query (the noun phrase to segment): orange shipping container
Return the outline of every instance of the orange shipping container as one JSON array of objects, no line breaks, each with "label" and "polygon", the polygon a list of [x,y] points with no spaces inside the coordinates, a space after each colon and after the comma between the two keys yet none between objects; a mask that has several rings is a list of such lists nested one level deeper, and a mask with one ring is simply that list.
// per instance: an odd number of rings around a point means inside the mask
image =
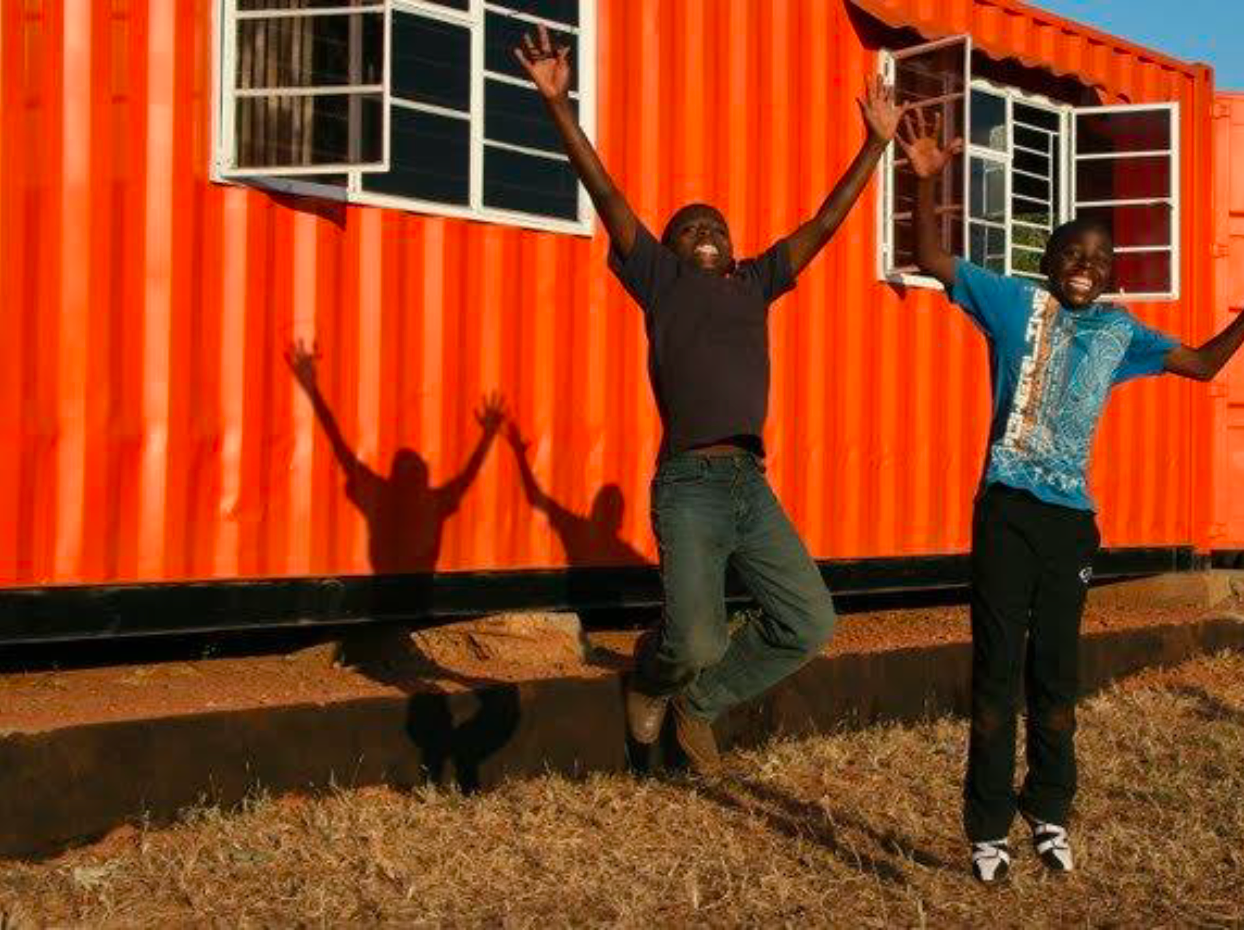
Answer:
[{"label": "orange shipping container", "polygon": [[[605,270],[605,238],[346,203],[213,181],[219,0],[24,0],[0,4],[0,284],[7,332],[0,359],[0,584],[11,591],[3,626],[17,625],[51,586],[124,584],[354,577],[378,572],[444,575],[641,565],[654,560],[647,491],[660,431],[647,380],[642,319]],[[1191,341],[1214,327],[1212,73],[1010,0],[596,0],[596,138],[607,165],[652,227],[690,198],[721,205],[742,251],[756,251],[814,211],[863,137],[854,102],[883,45],[967,32],[990,72],[1104,103],[1179,103],[1180,296],[1133,306],[1144,320]],[[769,476],[815,555],[828,563],[883,558],[901,585],[903,560],[963,555],[989,421],[985,342],[939,292],[884,283],[877,275],[877,184],[773,316]],[[1117,392],[1099,433],[1093,478],[1108,549],[1149,549],[1159,563],[1211,545],[1211,408],[1206,390],[1169,379],[1143,381]],[[317,341],[323,394],[357,467],[352,499],[340,459],[282,357],[291,340]],[[543,497],[530,502],[516,458],[502,437],[480,454],[479,405],[492,392],[504,394]]]}]

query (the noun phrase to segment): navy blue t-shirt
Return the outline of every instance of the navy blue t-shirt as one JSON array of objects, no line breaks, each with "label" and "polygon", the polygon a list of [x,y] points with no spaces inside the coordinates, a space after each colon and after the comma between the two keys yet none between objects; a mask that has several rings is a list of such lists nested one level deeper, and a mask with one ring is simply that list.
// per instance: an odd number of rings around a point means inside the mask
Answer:
[{"label": "navy blue t-shirt", "polygon": [[769,386],[768,310],[770,303],[795,285],[786,240],[780,240],[756,259],[738,262],[732,275],[718,276],[681,261],[674,252],[659,243],[643,225],[639,225],[632,251],[624,260],[614,247],[609,254],[609,265],[628,293],[643,308],[649,345],[648,370],[664,431],[659,459],[693,448],[730,440],[763,453],[761,437],[767,410]]}]

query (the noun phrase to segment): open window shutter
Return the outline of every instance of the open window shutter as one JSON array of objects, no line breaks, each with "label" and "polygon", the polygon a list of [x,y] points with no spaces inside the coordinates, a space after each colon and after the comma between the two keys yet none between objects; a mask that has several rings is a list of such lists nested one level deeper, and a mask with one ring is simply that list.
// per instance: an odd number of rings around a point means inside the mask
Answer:
[{"label": "open window shutter", "polygon": [[1074,170],[1071,175],[1075,217],[1091,217],[1102,221],[1114,232],[1115,252],[1113,294],[1123,297],[1145,296],[1174,297],[1179,290],[1179,129],[1177,104],[1075,108],[1073,115]]},{"label": "open window shutter", "polygon": [[[901,104],[917,104],[928,120],[937,112],[942,115],[942,142],[948,142],[957,137],[967,137],[966,128],[969,124],[969,101],[971,38],[965,35],[910,47],[891,53],[886,66],[886,76],[895,88],[897,101]],[[898,145],[891,147],[885,182],[885,246],[883,260],[885,275],[917,272],[915,215],[917,180]],[[935,188],[938,215],[944,248],[955,255],[965,256],[967,156],[966,151],[948,163]]]},{"label": "open window shutter", "polygon": [[384,170],[388,167],[391,10],[387,0],[226,0],[222,81],[224,99],[220,172],[227,177],[318,175],[354,169]]}]

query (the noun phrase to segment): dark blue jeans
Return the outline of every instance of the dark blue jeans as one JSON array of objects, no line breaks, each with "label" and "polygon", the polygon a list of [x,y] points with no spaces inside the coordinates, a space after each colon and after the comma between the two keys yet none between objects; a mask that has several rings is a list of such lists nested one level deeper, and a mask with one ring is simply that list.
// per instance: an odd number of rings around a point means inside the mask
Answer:
[{"label": "dark blue jeans", "polygon": [[[710,721],[731,706],[759,694],[803,665],[829,638],[836,620],[832,600],[820,573],[767,482],[761,462],[749,453],[728,455],[677,454],[662,463],[652,483],[652,519],[659,550],[665,598],[664,619],[660,637],[640,656],[636,684],[644,692],[662,696],[682,691],[690,713]],[[732,565],[762,610],[759,620],[728,632],[725,596],[726,566]]]}]

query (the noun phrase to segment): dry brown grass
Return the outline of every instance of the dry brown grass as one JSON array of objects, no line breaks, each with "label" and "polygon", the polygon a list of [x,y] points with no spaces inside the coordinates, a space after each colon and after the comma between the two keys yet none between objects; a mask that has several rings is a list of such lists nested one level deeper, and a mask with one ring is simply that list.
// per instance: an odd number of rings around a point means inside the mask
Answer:
[{"label": "dry brown grass", "polygon": [[137,926],[752,927],[1241,926],[1244,920],[1244,655],[1199,660],[1165,676],[1145,676],[1085,703],[1081,718],[1082,789],[1073,831],[1081,868],[1072,878],[1052,879],[1041,870],[1016,826],[1017,858],[1011,881],[997,890],[980,887],[967,876],[957,818],[965,726],[956,720],[783,742],[733,758],[742,776],[710,785],[674,784],[605,775],[577,783],[555,778],[517,782],[476,798],[429,789],[408,797],[391,792],[344,792],[318,800],[256,800],[240,811],[200,810],[169,829],[142,831],[41,864],[0,863],[0,921],[15,926]]}]

